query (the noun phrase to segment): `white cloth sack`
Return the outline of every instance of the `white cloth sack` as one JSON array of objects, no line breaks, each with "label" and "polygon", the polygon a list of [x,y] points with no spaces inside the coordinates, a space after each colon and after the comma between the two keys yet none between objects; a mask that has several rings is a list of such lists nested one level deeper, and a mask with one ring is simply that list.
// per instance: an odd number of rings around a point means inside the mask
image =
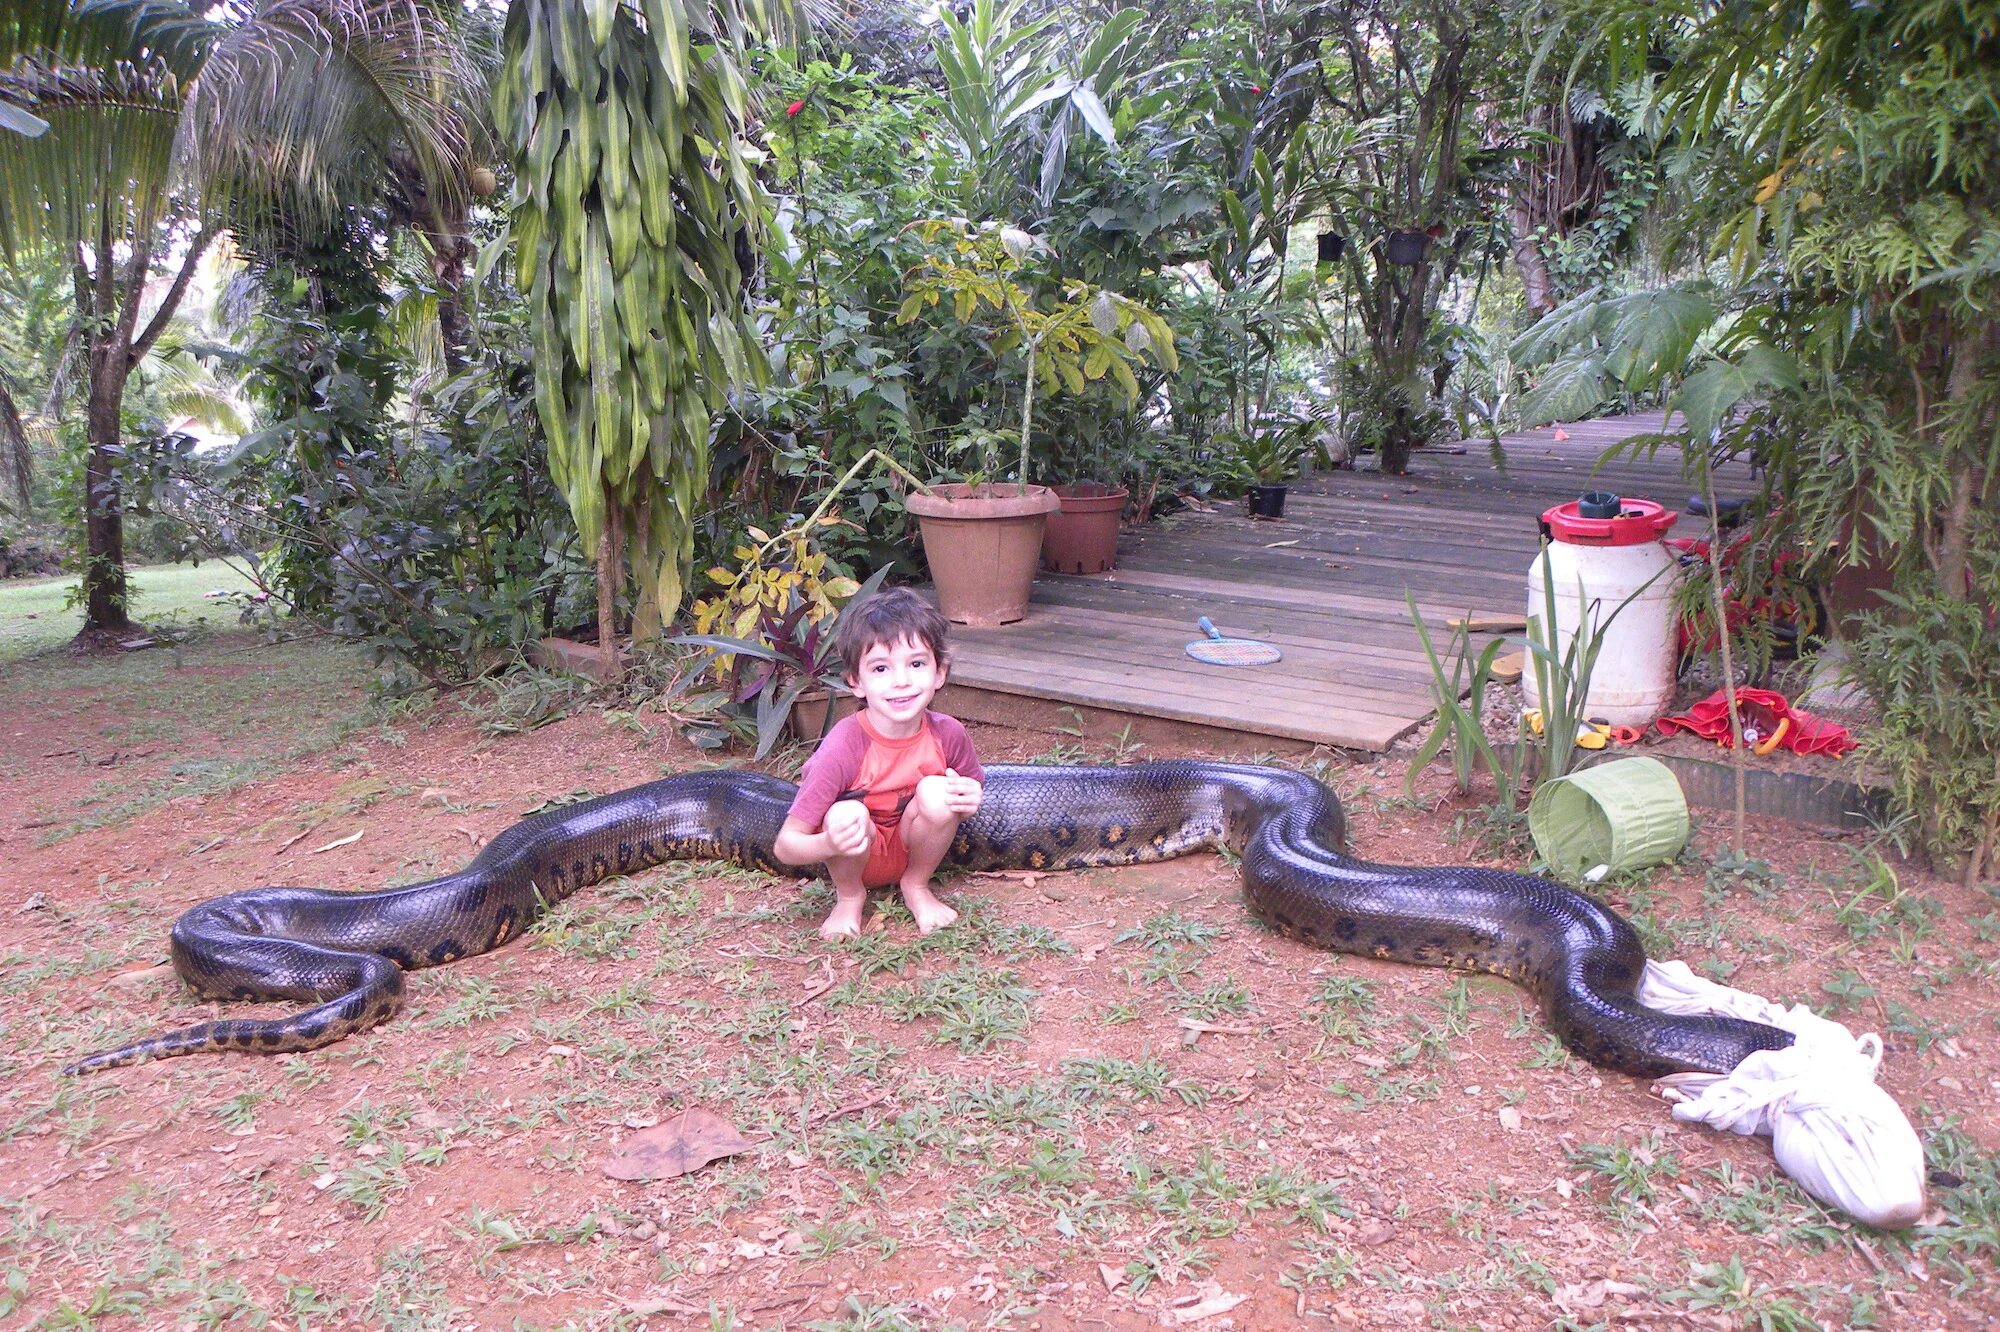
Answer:
[{"label": "white cloth sack", "polygon": [[1777,1163],[1810,1195],[1875,1227],[1902,1228],[1915,1224],[1926,1209],[1926,1169],[1921,1142],[1895,1100],[1875,1082],[1883,1045],[1875,1032],[1856,1038],[1846,1027],[1798,1005],[1786,1009],[1750,993],[1704,980],[1680,962],[1648,963],[1636,994],[1641,1004],[1679,1015],[1725,1015],[1780,1027],[1794,1034],[1794,1044],[1783,1050],[1754,1052],[1728,1074],[1681,1072],[1656,1081],[1655,1090],[1674,1103],[1673,1118],[1747,1135],[1770,1135]]}]

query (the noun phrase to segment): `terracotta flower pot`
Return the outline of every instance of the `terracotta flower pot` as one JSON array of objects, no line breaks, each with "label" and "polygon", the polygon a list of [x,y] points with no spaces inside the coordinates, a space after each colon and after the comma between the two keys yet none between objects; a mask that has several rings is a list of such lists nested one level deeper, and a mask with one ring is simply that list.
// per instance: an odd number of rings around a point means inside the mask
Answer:
[{"label": "terracotta flower pot", "polygon": [[1054,572],[1091,575],[1110,571],[1115,563],[1118,530],[1128,492],[1124,487],[1112,487],[1096,482],[1081,482],[1054,487],[1061,509],[1048,515],[1041,546],[1042,568]]},{"label": "terracotta flower pot", "polygon": [[1059,507],[1059,500],[1047,486],[1028,486],[1025,494],[1009,483],[972,486],[954,483],[935,486],[932,494],[911,493],[904,502],[908,511],[918,516],[927,560],[942,611],[950,621],[986,628],[1018,620],[1025,615],[1047,515]]}]

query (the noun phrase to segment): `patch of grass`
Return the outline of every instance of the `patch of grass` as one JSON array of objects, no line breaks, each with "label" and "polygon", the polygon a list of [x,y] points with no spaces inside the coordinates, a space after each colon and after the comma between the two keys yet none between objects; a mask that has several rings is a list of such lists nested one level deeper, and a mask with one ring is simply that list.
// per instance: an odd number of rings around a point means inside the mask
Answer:
[{"label": "patch of grass", "polygon": [[988,1050],[996,1041],[1024,1041],[1031,1018],[1035,991],[1021,983],[1018,974],[1010,970],[998,970],[967,959],[951,971],[910,985],[888,987],[880,996],[883,1008],[902,1022],[935,1017],[939,1023],[932,1040],[968,1051]]},{"label": "patch of grass", "polygon": [[1583,1144],[1565,1149],[1565,1157],[1571,1164],[1585,1167],[1609,1182],[1610,1191],[1606,1206],[1613,1215],[1622,1217],[1657,1200],[1665,1181],[1681,1174],[1678,1154],[1664,1147],[1662,1134],[1656,1133],[1641,1142],[1610,1144]]},{"label": "patch of grass", "polygon": [[[910,1305],[901,1303],[880,1305],[866,1301],[856,1295],[850,1295],[840,1305],[834,1318],[811,1321],[805,1326],[812,1332],[964,1332],[966,1325],[958,1322],[940,1323]],[[732,1314],[726,1322],[719,1322],[713,1314],[710,1321],[712,1327],[733,1329],[738,1326]]]},{"label": "patch of grass", "polygon": [[1708,906],[1717,906],[1735,890],[1743,890],[1759,901],[1767,901],[1775,897],[1783,885],[1783,878],[1771,865],[1754,857],[1740,856],[1730,851],[1709,862],[1705,868],[1703,898]]},{"label": "patch of grass", "polygon": [[1662,1299],[1697,1313],[1706,1313],[1728,1325],[1757,1329],[1761,1332],[1819,1332],[1822,1326],[1804,1307],[1758,1283],[1744,1267],[1741,1258],[1734,1255],[1725,1263],[1691,1263],[1688,1285],[1660,1293]]},{"label": "patch of grass", "polygon": [[[84,832],[116,825],[155,809],[172,799],[225,793],[271,774],[275,764],[264,758],[187,759],[170,765],[164,775],[137,783],[118,781],[99,782],[78,805],[91,811],[80,818],[43,831],[36,842],[40,847],[55,844]],[[126,798],[106,804],[114,795],[120,794]]]},{"label": "patch of grass", "polygon": [[1253,1012],[1254,1006],[1250,992],[1238,982],[1221,980],[1198,991],[1179,988],[1169,1006],[1175,1011],[1200,1021],[1212,1021]]},{"label": "patch of grass", "polygon": [[451,1302],[450,1285],[443,1272],[435,1270],[422,1244],[390,1249],[380,1257],[380,1275],[364,1311],[367,1318],[386,1332],[447,1332],[466,1309]]},{"label": "patch of grass", "polygon": [[94,712],[115,714],[117,721],[98,725],[80,723],[68,741],[77,745],[76,765],[94,764],[131,745],[134,735],[173,757],[169,767],[113,768],[76,805],[34,807],[49,825],[39,838],[44,845],[134,818],[177,798],[226,793],[308,758],[323,754],[378,718],[359,702],[355,686],[364,674],[358,652],[318,640],[259,646],[233,635],[172,653],[146,652],[76,662],[65,654],[41,656],[0,672],[0,712],[24,704],[44,715],[82,717]]},{"label": "patch of grass", "polygon": [[1171,1095],[1189,1106],[1206,1102],[1208,1092],[1197,1084],[1176,1077],[1163,1062],[1150,1055],[1139,1061],[1105,1057],[1068,1060],[1063,1065],[1066,1089],[1081,1100],[1165,1102]]},{"label": "patch of grass", "polygon": [[[127,571],[133,594],[130,613],[137,622],[206,622],[217,627],[233,626],[239,619],[234,605],[205,595],[214,589],[232,592],[254,591],[254,584],[230,566],[211,560],[200,565],[138,566]],[[0,581],[0,667],[61,648],[83,628],[82,607],[64,608],[75,577],[65,576]]]},{"label": "patch of grass", "polygon": [[1114,939],[1114,944],[1136,942],[1153,951],[1169,950],[1184,945],[1205,949],[1225,934],[1223,927],[1185,917],[1173,910],[1152,916],[1140,925],[1123,930]]}]

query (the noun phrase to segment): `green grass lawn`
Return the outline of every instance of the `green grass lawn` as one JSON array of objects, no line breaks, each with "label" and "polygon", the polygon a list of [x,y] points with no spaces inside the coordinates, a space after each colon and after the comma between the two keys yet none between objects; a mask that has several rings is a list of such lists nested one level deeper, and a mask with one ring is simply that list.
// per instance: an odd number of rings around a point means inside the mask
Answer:
[{"label": "green grass lawn", "polygon": [[[235,606],[205,597],[212,590],[245,591],[253,585],[232,567],[214,560],[197,565],[136,566],[128,574],[134,593],[130,611],[134,619],[147,624],[176,620],[190,624],[204,618],[213,626],[226,627],[237,623]],[[82,607],[64,609],[65,599],[77,580],[72,575],[0,581],[0,667],[32,655],[60,648],[82,628]]]}]

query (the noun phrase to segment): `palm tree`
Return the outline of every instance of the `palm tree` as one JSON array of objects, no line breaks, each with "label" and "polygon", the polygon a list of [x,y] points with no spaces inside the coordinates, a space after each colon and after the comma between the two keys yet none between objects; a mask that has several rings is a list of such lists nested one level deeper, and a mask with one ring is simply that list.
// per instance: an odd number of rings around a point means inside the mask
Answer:
[{"label": "palm tree", "polygon": [[413,165],[433,197],[453,198],[466,189],[465,132],[453,107],[461,66],[442,17],[427,6],[391,0],[255,0],[196,9],[163,0],[16,0],[0,18],[0,102],[46,124],[41,133],[15,115],[0,122],[24,131],[0,134],[0,250],[10,257],[53,250],[70,266],[87,384],[83,646],[128,631],[119,464],[125,383],[168,326],[206,249],[225,228],[249,225],[322,230],[395,153]]}]

